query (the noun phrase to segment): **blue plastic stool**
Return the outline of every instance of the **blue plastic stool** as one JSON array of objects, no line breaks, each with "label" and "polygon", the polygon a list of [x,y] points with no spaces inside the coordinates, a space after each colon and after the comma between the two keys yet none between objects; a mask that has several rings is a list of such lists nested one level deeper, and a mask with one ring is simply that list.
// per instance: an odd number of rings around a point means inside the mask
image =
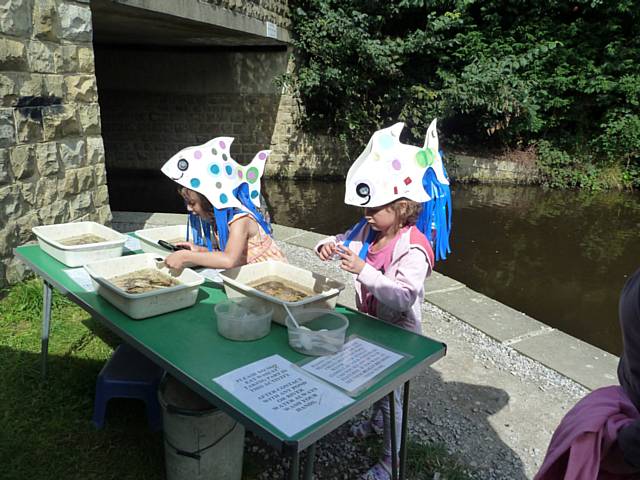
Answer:
[{"label": "blue plastic stool", "polygon": [[146,405],[146,413],[149,426],[154,431],[160,430],[162,426],[162,414],[157,395],[158,386],[164,371],[133,348],[125,344],[120,344],[97,376],[94,406],[94,411],[92,421],[98,430],[103,428],[108,402],[111,398],[133,398],[143,400]]}]

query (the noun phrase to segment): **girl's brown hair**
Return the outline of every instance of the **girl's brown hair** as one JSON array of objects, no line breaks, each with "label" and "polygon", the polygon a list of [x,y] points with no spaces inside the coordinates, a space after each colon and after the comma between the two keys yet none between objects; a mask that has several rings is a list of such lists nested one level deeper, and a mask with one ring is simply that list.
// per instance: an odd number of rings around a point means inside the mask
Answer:
[{"label": "girl's brown hair", "polygon": [[390,206],[395,213],[397,218],[397,223],[396,227],[399,229],[405,226],[415,224],[422,210],[422,204],[405,198],[401,198],[392,202]]}]

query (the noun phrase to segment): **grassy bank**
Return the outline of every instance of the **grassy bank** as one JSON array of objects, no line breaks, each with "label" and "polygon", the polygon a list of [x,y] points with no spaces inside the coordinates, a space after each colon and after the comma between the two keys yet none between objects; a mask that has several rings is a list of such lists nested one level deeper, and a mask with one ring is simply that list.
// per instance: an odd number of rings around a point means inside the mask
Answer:
[{"label": "grassy bank", "polygon": [[[40,338],[42,303],[42,286],[39,281],[29,280],[3,292],[0,301],[0,369],[2,373],[2,385],[0,389],[0,452],[1,478],[9,480],[28,479],[165,479],[162,433],[151,433],[147,427],[143,404],[134,400],[114,399],[109,404],[106,429],[96,431],[91,421],[96,376],[120,340],[87,313],[59,294],[54,293],[47,379],[42,381],[40,367]],[[468,478],[464,468],[440,446],[411,444],[409,452],[409,479],[432,479],[436,471],[442,479],[461,480]],[[243,479],[280,478],[286,464],[275,451],[254,437],[247,435]],[[374,461],[378,443],[361,442],[350,446],[364,467]],[[336,465],[324,466],[318,461],[317,478],[335,478]],[[326,445],[344,441],[344,427],[326,439]],[[323,448],[324,441],[319,444],[319,453]]]}]

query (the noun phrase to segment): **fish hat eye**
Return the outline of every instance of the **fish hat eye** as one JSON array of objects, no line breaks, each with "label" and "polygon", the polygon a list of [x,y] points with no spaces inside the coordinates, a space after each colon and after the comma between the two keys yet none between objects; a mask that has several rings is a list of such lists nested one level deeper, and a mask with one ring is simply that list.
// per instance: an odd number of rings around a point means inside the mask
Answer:
[{"label": "fish hat eye", "polygon": [[370,195],[370,187],[365,183],[359,183],[356,187],[356,191],[357,195],[364,198]]},{"label": "fish hat eye", "polygon": [[180,159],[177,163],[178,170],[185,171],[189,168],[189,164],[188,161],[184,159]]}]

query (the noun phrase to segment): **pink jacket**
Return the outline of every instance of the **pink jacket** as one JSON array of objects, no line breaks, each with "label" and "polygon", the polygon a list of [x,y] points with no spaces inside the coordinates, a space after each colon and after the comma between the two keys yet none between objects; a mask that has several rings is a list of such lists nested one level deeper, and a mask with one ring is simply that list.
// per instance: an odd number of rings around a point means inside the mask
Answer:
[{"label": "pink jacket", "polygon": [[[360,274],[354,277],[356,288],[356,305],[360,309],[363,297],[363,285],[378,300],[376,316],[381,319],[417,333],[421,333],[421,308],[424,296],[424,281],[430,274],[433,266],[434,256],[433,251],[427,239],[416,227],[413,226],[402,233],[394,248],[391,263],[387,271],[383,273],[366,263]],[[370,228],[367,224],[347,246],[358,255],[369,232]],[[324,239],[315,246],[316,252],[323,244],[331,242],[337,243],[346,241],[349,232]]]}]

